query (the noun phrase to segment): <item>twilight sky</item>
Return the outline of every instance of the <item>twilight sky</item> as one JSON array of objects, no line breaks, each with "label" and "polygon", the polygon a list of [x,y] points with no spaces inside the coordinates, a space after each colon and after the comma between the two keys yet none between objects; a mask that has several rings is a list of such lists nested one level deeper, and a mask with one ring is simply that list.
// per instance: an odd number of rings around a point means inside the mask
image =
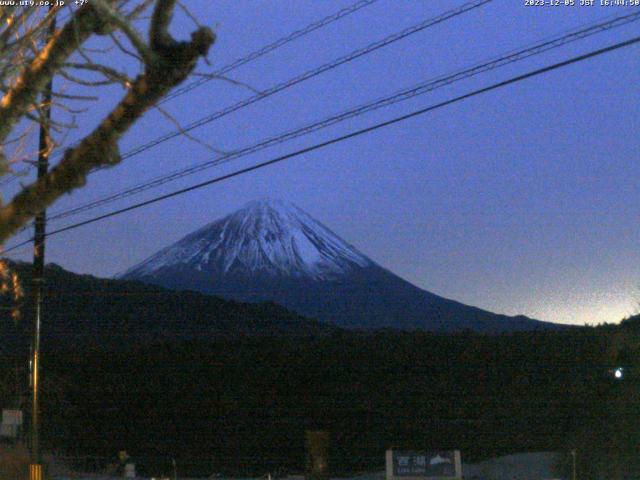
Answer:
[{"label": "twilight sky", "polygon": [[[73,271],[103,276],[115,275],[199,227],[259,197],[272,196],[295,203],[380,264],[425,290],[492,311],[566,323],[614,322],[635,311],[640,298],[640,191],[637,180],[640,176],[640,47],[635,46],[501,89],[295,159],[88,226],[48,238],[46,259]],[[439,76],[577,27],[632,10],[619,7],[527,7],[524,0],[496,0],[486,6],[416,34],[195,130],[192,135],[222,150],[232,150]],[[380,1],[228,74],[260,91],[442,12],[464,4],[463,0]],[[372,113],[86,213],[50,224],[50,230],[223,174],[420,108],[527,71],[638,35],[640,21]],[[219,37],[210,55],[211,66],[202,65],[199,72],[211,71],[354,2],[333,0],[190,0],[188,6],[201,23],[214,27]],[[184,137],[168,141],[109,170],[94,173],[84,189],[66,197],[49,210],[50,214],[111,194],[149,179],[212,158],[212,151]],[[183,125],[254,94],[250,90],[218,79],[164,104]],[[159,112],[150,112],[120,143],[123,152],[175,128]],[[75,137],[89,130],[118,98],[119,89],[110,89],[83,119]],[[178,13],[173,33],[184,38],[194,27],[189,19]],[[29,237],[28,231],[7,243],[8,247]]]}]

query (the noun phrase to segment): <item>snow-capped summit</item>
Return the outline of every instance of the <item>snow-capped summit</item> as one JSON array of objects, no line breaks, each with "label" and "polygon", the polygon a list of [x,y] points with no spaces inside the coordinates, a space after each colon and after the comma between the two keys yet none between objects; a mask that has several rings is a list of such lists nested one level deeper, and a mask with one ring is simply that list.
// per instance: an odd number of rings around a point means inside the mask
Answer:
[{"label": "snow-capped summit", "polygon": [[125,272],[124,277],[151,275],[163,268],[179,265],[201,271],[211,271],[224,274],[252,274],[294,277],[306,277],[316,280],[334,278],[356,268],[371,266],[373,262],[320,223],[292,203],[267,198],[250,202],[237,211],[194,232],[173,245],[162,250],[140,264]]},{"label": "snow-capped summit", "polygon": [[418,329],[452,332],[467,329],[485,332],[494,332],[548,328],[552,325],[522,317],[510,317],[499,315],[444,298],[414,286],[371,260],[319,222],[294,205],[278,200],[267,199],[250,202],[237,211],[190,234],[124,273],[120,278],[137,280],[179,290],[194,290],[244,302],[272,301],[310,318],[330,322],[344,327]]}]

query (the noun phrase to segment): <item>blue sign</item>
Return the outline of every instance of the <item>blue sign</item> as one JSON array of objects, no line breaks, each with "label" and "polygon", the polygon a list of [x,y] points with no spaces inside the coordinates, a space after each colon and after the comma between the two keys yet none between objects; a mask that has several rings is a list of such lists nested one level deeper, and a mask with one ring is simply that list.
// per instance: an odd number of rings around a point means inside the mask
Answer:
[{"label": "blue sign", "polygon": [[394,477],[451,477],[455,478],[457,476],[456,467],[456,457],[454,451],[395,451],[394,449],[392,458],[393,464],[392,468]]}]

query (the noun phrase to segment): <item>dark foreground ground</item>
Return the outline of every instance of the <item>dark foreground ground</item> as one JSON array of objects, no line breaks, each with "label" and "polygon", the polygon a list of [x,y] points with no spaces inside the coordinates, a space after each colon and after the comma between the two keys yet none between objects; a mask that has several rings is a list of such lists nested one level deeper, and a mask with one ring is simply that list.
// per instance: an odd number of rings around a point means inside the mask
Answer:
[{"label": "dark foreground ground", "polygon": [[[172,457],[182,466],[184,475],[235,474],[254,475],[276,470],[303,471],[305,458],[304,431],[323,428],[331,433],[331,468],[337,475],[382,469],[386,447],[461,449],[467,461],[477,461],[516,452],[551,451],[565,452],[577,447],[593,469],[632,465],[637,457],[638,433],[638,330],[632,321],[624,326],[491,336],[385,332],[363,333],[338,331],[321,335],[238,336],[218,339],[142,344],[114,350],[84,345],[77,348],[45,349],[43,364],[43,441],[48,449],[75,458],[113,458],[123,448],[136,458],[141,475],[169,471]],[[0,365],[4,404],[11,400],[15,359],[8,354]],[[610,372],[615,365],[625,364],[625,378],[616,381]]]}]

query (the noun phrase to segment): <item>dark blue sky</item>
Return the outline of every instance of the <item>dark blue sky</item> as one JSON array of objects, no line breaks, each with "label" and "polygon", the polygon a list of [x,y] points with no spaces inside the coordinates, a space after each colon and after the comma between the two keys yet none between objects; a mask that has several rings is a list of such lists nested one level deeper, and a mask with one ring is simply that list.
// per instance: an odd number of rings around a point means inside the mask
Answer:
[{"label": "dark blue sky", "polygon": [[[568,323],[616,321],[635,311],[640,295],[639,205],[640,47],[636,46],[513,85],[305,156],[108,220],[49,238],[46,258],[74,271],[110,277],[201,226],[258,197],[273,196],[294,202],[377,262],[424,289],[449,298],[497,312]],[[628,11],[619,7],[526,7],[523,0],[499,0],[396,43],[194,131],[194,135],[220,149],[231,150],[536,41],[598,19]],[[432,16],[460,5],[463,1],[381,1],[233,72],[229,76],[262,90]],[[214,69],[352,3],[332,0],[207,1],[191,0],[188,5],[200,22],[214,27],[219,37],[210,55],[212,67],[202,66],[200,72]],[[443,100],[532,69],[639,34],[639,22],[381,110],[219,168],[214,168],[131,199],[50,225],[54,228],[209,178]],[[153,177],[211,158],[211,151],[185,138],[169,141],[112,169],[94,174],[85,189],[60,201],[50,212],[78,205]],[[225,81],[213,81],[164,105],[184,124],[253,94]],[[152,111],[122,141],[122,152],[175,128],[161,114]],[[117,98],[113,90],[84,118],[82,131],[87,131]],[[177,18],[175,34],[184,36],[194,28],[186,18]]]}]

